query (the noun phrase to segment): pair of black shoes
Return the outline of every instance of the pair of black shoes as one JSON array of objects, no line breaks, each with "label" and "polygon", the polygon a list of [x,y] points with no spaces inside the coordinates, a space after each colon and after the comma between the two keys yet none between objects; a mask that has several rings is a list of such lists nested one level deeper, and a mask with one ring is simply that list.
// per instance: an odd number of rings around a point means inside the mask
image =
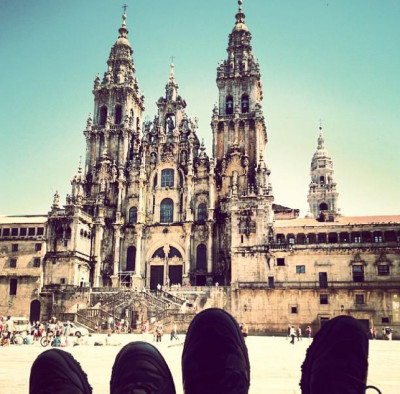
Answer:
[{"label": "pair of black shoes", "polygon": [[[182,368],[183,386],[185,394],[247,394],[250,386],[250,365],[246,346],[237,322],[230,314],[219,309],[208,309],[198,314],[193,320],[188,330],[182,356]],[[366,334],[356,320],[347,316],[339,316],[329,321],[317,334],[307,352],[306,358],[302,366],[301,390],[303,394],[364,394],[368,388],[366,384],[368,367],[368,340]],[[113,367],[110,388],[111,394],[175,394],[175,388],[171,372],[159,351],[147,342],[132,342],[121,349],[117,356]],[[85,373],[70,354],[58,349],[52,349],[39,355],[32,367],[30,382],[30,394],[56,393],[63,394],[87,394],[92,392]]]},{"label": "pair of black shoes", "polygon": [[[220,309],[207,309],[196,316],[190,325],[186,338],[182,356],[182,369],[184,392],[190,394],[208,393],[213,394],[243,394],[248,393],[250,382],[250,368],[247,350],[241,332],[237,323],[231,315]],[[175,394],[175,387],[171,373],[163,357],[155,347],[146,342],[132,342],[122,348],[116,358],[112,371],[110,386],[110,394]],[[49,393],[72,394],[87,394],[92,393],[92,389],[85,374],[77,361],[68,353],[59,349],[51,349],[40,354],[32,366],[30,380],[30,394],[45,394]]]}]

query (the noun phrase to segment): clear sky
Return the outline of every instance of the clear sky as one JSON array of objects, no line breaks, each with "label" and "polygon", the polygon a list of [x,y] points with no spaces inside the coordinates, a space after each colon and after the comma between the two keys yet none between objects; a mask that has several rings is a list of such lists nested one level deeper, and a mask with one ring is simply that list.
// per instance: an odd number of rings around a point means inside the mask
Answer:
[{"label": "clear sky", "polygon": [[[346,215],[400,214],[400,1],[391,0],[243,0],[246,23],[253,36],[253,50],[260,63],[264,93],[263,106],[268,132],[266,160],[272,172],[271,177],[276,203],[300,209],[302,217],[306,214],[310,164],[317,145],[319,119],[322,119],[326,146],[333,159],[341,212]],[[70,182],[77,169],[80,156],[85,154],[84,130],[88,114],[93,111],[93,81],[97,72],[103,75],[110,50],[117,38],[122,14],[122,0],[0,0],[0,157],[1,173],[0,214],[30,214],[45,213],[49,210],[55,190],[59,190],[63,202],[70,191]],[[187,101],[187,115],[199,117],[199,137],[204,139],[210,155],[212,141],[210,123],[212,108],[218,97],[215,80],[217,63],[226,57],[227,38],[234,25],[237,0],[127,0],[127,23],[139,85],[146,98],[146,115],[153,119],[156,112],[156,100],[163,94],[169,73],[170,56],[175,56],[175,73],[182,97]]]}]

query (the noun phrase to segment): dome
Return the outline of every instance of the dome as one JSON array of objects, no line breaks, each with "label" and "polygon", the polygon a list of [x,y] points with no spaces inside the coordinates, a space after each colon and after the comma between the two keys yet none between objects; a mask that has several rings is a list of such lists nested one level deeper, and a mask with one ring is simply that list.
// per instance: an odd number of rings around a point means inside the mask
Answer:
[{"label": "dome", "polygon": [[127,38],[123,37],[119,37],[116,43],[118,45],[125,45],[130,47],[130,44]]},{"label": "dome", "polygon": [[237,23],[235,26],[234,31],[239,31],[241,30],[248,31],[248,27],[243,23]]}]

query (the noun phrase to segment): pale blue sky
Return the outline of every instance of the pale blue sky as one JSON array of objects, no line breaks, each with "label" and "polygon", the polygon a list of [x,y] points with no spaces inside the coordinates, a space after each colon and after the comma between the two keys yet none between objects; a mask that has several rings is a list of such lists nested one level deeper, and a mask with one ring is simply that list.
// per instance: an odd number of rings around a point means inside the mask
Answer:
[{"label": "pale blue sky", "polygon": [[[264,93],[263,108],[268,130],[266,160],[272,172],[271,177],[276,203],[300,209],[302,217],[306,214],[310,162],[317,145],[318,121],[322,117],[326,145],[333,158],[340,206],[344,215],[400,214],[400,1],[391,0],[244,0],[245,21],[253,35],[253,49],[260,62]],[[93,111],[92,87],[96,73],[104,73],[109,52],[117,37],[122,15],[122,2],[113,0],[0,0],[0,117],[1,175],[0,214],[21,214],[44,213],[49,210],[55,190],[59,190],[63,202],[70,189],[70,182],[85,151],[84,130],[88,113]],[[175,55],[176,75],[182,97],[186,98],[188,115],[199,117],[199,137],[204,138],[209,154],[211,146],[210,120],[212,108],[218,97],[215,81],[217,63],[226,56],[228,36],[233,27],[237,0],[152,0],[127,0],[127,21],[139,85],[146,98],[146,115],[152,118],[156,111],[155,101],[163,94],[169,71],[170,56]]]}]

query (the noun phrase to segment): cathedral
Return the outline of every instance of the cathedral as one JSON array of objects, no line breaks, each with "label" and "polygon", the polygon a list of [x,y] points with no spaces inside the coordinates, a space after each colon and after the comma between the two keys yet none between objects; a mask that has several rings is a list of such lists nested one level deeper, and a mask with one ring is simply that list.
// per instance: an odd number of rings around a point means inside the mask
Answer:
[{"label": "cathedral", "polygon": [[94,109],[85,126],[86,155],[71,183],[72,189],[63,205],[57,192],[48,215],[33,217],[0,217],[0,242],[3,252],[0,256],[0,314],[28,315],[37,318],[54,313],[54,305],[63,305],[63,312],[77,313],[82,307],[76,299],[86,292],[117,292],[121,289],[155,290],[159,285],[175,289],[176,298],[191,289],[193,298],[206,294],[199,302],[202,307],[216,306],[226,308],[240,321],[248,322],[251,332],[282,332],[289,322],[296,324],[311,324],[318,328],[328,319],[342,313],[354,316],[367,327],[400,324],[400,216],[342,217],[340,213],[332,159],[326,148],[321,126],[310,168],[309,211],[304,219],[299,217],[299,211],[275,203],[266,153],[268,135],[262,108],[262,88],[260,68],[252,49],[250,32],[245,22],[245,15],[240,0],[233,27],[229,36],[226,59],[217,66],[218,102],[212,110],[211,129],[213,141],[211,158],[197,135],[197,119],[186,116],[186,100],[180,95],[172,64],[164,92],[157,102],[158,112],[152,121],[144,121],[145,104],[137,82],[125,12],[116,42],[111,49],[103,77],[96,76],[93,87]]}]

